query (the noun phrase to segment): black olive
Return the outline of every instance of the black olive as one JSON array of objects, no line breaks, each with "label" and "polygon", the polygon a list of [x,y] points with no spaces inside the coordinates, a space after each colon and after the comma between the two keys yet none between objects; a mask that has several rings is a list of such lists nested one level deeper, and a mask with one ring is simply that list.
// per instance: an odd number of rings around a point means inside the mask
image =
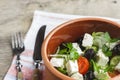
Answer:
[{"label": "black olive", "polygon": [[77,40],[77,44],[78,43],[80,48],[81,48],[82,51],[85,50],[85,47],[82,46],[83,36],[81,37]]},{"label": "black olive", "polygon": [[95,79],[94,72],[92,71],[88,71],[84,76],[84,80],[91,80]]},{"label": "black olive", "polygon": [[84,54],[84,58],[85,57],[89,60],[90,60],[95,56],[95,52],[94,49],[87,49]]},{"label": "black olive", "polygon": [[113,48],[112,52],[113,50],[113,53],[118,54],[120,55],[120,44],[118,44]]}]

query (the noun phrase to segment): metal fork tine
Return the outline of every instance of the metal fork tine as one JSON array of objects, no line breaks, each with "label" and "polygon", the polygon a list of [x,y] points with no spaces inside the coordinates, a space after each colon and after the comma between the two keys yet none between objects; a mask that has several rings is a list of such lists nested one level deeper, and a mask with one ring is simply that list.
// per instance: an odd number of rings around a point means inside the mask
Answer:
[{"label": "metal fork tine", "polygon": [[20,32],[18,32],[17,35],[18,47],[19,48],[21,48],[21,41]]},{"label": "metal fork tine", "polygon": [[15,44],[14,35],[12,35],[12,41],[11,39],[12,43],[12,49],[16,48],[15,47]]},{"label": "metal fork tine", "polygon": [[19,47],[22,49],[24,49],[24,44],[22,34],[23,33],[19,32],[19,40],[20,44],[19,42]]},{"label": "metal fork tine", "polygon": [[24,46],[23,38],[21,32],[19,32],[20,40],[20,47],[23,48]]},{"label": "metal fork tine", "polygon": [[16,48],[20,47],[18,45],[19,41],[18,43],[18,37],[16,32],[15,34],[15,39],[14,37],[15,43],[15,48]]}]

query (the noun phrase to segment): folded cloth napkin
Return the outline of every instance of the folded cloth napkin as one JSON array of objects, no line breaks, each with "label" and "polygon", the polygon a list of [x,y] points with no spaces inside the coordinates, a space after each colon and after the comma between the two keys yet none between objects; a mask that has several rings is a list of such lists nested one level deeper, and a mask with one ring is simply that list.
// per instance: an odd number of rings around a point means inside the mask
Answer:
[{"label": "folded cloth napkin", "polygon": [[[24,78],[24,80],[31,80],[31,77],[34,67],[32,55],[33,55],[34,46],[37,32],[38,32],[39,28],[43,25],[47,25],[45,36],[54,28],[58,25],[72,19],[77,18],[95,17],[99,17],[97,16],[85,16],[73,15],[59,14],[47,12],[37,11],[35,11],[34,14],[33,21],[28,32],[27,33],[25,37],[24,44],[25,42],[25,50],[21,55],[21,64],[23,65],[22,70]],[[16,67],[15,69],[16,63],[16,56],[15,56],[7,73],[4,78],[4,80],[16,80]],[[118,19],[109,18],[105,17],[100,17],[98,18],[103,18],[118,22],[119,24],[120,22],[120,20]],[[46,80],[48,79],[43,79]]]}]

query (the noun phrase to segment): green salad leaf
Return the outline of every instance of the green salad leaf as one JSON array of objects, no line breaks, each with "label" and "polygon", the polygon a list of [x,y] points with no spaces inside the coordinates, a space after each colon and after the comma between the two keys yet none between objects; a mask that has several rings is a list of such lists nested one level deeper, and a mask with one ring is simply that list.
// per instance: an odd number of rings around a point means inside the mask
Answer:
[{"label": "green salad leaf", "polygon": [[112,43],[112,42],[116,42],[120,39],[113,38],[109,41]]},{"label": "green salad leaf", "polygon": [[73,46],[71,42],[67,43],[61,44],[67,48],[63,49],[60,49],[58,53],[59,54],[63,54],[67,55],[67,60],[75,60],[79,58],[79,55],[77,51]]},{"label": "green salad leaf", "polygon": [[99,66],[96,64],[98,63],[93,60],[91,60],[91,64],[93,67],[94,71],[97,71],[98,73],[102,72],[100,71],[103,70],[103,72],[109,72],[113,71],[114,66],[111,65],[107,65],[103,67],[104,66]]},{"label": "green salad leaf", "polygon": [[109,47],[104,44],[102,47],[102,50],[105,55],[109,57],[112,56],[112,52],[109,48]]},{"label": "green salad leaf", "polygon": [[107,72],[111,72],[113,70],[113,66],[107,65],[103,67],[104,66],[98,66],[96,62],[93,60],[91,60],[91,64],[93,67],[93,69],[95,73],[94,73],[96,78],[98,79],[96,80],[108,80],[110,78]]},{"label": "green salad leaf", "polygon": [[100,68],[94,60],[91,60],[91,65],[93,66],[93,70],[99,72],[99,70]]},{"label": "green salad leaf", "polygon": [[57,71],[58,70],[62,73],[66,75],[67,75],[67,71],[66,68],[61,67],[57,67]]},{"label": "green salad leaf", "polygon": [[104,36],[105,40],[109,42],[111,39],[111,38],[108,32],[105,32],[103,38]]},{"label": "green salad leaf", "polygon": [[64,43],[63,45],[70,50],[73,48],[72,43],[70,42],[68,43]]},{"label": "green salad leaf", "polygon": [[70,59],[73,60],[77,60],[79,58],[79,54],[75,51],[77,50],[73,48],[70,52]]},{"label": "green salad leaf", "polygon": [[62,49],[57,53],[60,54],[67,54],[67,49]]},{"label": "green salad leaf", "polygon": [[94,32],[92,33],[93,39],[93,45],[98,46],[100,48],[102,48],[103,45],[110,42],[111,38],[108,32]]}]

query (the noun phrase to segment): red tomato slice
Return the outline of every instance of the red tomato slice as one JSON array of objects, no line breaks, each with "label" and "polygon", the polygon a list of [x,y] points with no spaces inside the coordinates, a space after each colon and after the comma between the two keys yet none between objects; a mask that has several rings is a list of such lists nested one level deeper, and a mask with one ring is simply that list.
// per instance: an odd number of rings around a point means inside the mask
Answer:
[{"label": "red tomato slice", "polygon": [[90,64],[89,66],[89,62],[85,57],[81,57],[78,59],[78,63],[79,73],[84,74],[88,71]]}]

